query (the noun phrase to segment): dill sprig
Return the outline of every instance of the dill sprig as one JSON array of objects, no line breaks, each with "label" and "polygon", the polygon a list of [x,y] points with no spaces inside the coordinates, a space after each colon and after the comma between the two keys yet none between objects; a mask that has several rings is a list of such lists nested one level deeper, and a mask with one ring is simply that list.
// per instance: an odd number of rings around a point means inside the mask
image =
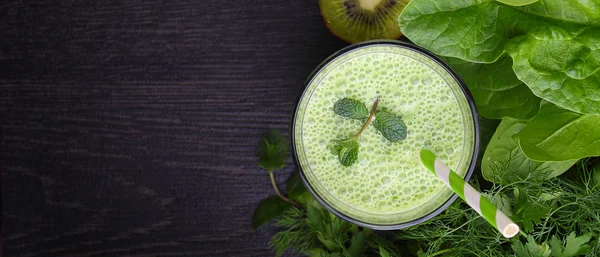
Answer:
[{"label": "dill sprig", "polygon": [[[513,220],[521,222],[521,227],[527,227],[522,224],[531,223],[530,231],[522,232],[523,237],[510,239],[504,238],[482,218],[461,201],[455,202],[443,213],[423,224],[396,233],[396,238],[403,241],[405,245],[417,245],[418,249],[412,251],[415,255],[424,256],[520,256],[514,252],[512,246],[525,240],[529,236],[540,246],[547,245],[552,238],[563,239],[573,232],[577,235],[588,235],[593,238],[584,248],[590,247],[585,256],[600,256],[600,184],[594,181],[594,176],[588,165],[589,159],[582,160],[562,177],[545,180],[547,176],[543,170],[535,170],[526,176],[519,175],[510,158],[495,168],[494,173],[499,175],[504,184],[492,184],[488,190],[484,190],[486,196],[496,203],[502,209],[502,203],[508,202],[503,211],[512,215]],[[474,179],[471,183],[478,181]]]},{"label": "dill sprig", "polygon": [[306,253],[311,249],[318,246],[318,241],[315,236],[311,233],[310,228],[305,221],[306,216],[303,210],[296,208],[291,208],[284,212],[278,219],[276,224],[283,229],[272,236],[269,243],[270,247],[274,250],[276,256],[281,256],[284,251],[289,248],[292,249],[292,253]]}]

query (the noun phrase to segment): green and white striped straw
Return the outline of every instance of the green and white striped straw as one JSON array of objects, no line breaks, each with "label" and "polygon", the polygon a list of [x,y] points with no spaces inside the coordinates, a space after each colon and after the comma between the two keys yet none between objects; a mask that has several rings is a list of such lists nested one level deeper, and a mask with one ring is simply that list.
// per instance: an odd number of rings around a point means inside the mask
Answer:
[{"label": "green and white striped straw", "polygon": [[516,235],[520,229],[515,223],[502,212],[495,207],[488,199],[470,185],[441,161],[430,151],[426,150],[422,150],[420,153],[420,157],[421,161],[424,165],[450,188],[472,208],[493,226],[501,232],[504,237],[510,238]]}]

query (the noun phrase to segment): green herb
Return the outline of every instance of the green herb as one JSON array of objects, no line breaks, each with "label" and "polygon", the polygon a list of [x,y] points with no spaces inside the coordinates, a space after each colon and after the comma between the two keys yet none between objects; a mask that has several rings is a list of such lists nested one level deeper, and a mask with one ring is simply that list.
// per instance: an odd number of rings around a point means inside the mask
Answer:
[{"label": "green herb", "polygon": [[500,123],[491,139],[483,156],[481,168],[482,174],[485,179],[498,183],[507,183],[506,178],[494,173],[497,169],[497,167],[505,165],[516,171],[520,178],[525,178],[531,173],[543,173],[548,178],[556,177],[569,169],[572,165],[576,163],[576,160],[572,160],[559,162],[539,162],[531,160],[523,154],[516,143],[513,138],[528,122],[522,120],[518,120],[506,117]]},{"label": "green herb", "polygon": [[283,229],[275,234],[271,237],[269,244],[274,251],[276,256],[280,256],[287,249],[292,249],[292,253],[303,253],[307,254],[310,250],[319,246],[320,244],[316,238],[311,232],[309,226],[306,224],[305,213],[304,209],[291,208],[282,214],[277,221],[277,225]]},{"label": "green herb", "polygon": [[540,245],[536,243],[532,236],[527,236],[527,243],[523,245],[520,241],[515,241],[511,246],[517,256],[522,257],[549,257],[551,253],[549,246],[544,244]]},{"label": "green herb", "polygon": [[[573,168],[562,176],[548,179],[544,172],[532,172],[523,177],[519,164],[509,156],[507,160],[494,166],[493,174],[503,178],[502,184],[492,184],[491,188],[480,190],[524,229],[523,237],[505,238],[493,228],[488,226],[485,220],[461,201],[457,201],[441,214],[422,224],[394,232],[394,239],[383,237],[367,229],[362,229],[338,218],[320,206],[302,184],[298,175],[293,173],[287,181],[287,188],[290,199],[299,204],[297,208],[273,195],[260,203],[258,210],[263,205],[269,206],[271,215],[264,220],[276,217],[276,224],[282,229],[271,237],[270,244],[278,257],[286,250],[311,256],[385,256],[419,257],[432,256],[440,257],[553,256],[557,257],[570,256],[600,256],[600,185],[595,181],[596,175],[595,167],[599,159],[590,158],[579,161]],[[473,177],[472,182],[478,188],[477,179]],[[266,204],[262,202],[274,201],[278,204]],[[534,165],[527,161],[523,166]],[[277,206],[284,206],[282,212]]]},{"label": "green herb", "polygon": [[[359,146],[358,139],[360,136],[373,120],[373,117],[377,108],[379,97],[376,97],[372,107],[365,122],[362,127],[353,137],[339,140],[332,140],[333,145],[329,146],[330,152],[338,157],[338,159],[342,165],[347,167],[350,166],[356,162],[358,158]],[[337,101],[334,105],[334,112],[339,115],[346,117],[359,117],[362,111],[360,111],[364,105],[357,100],[346,98],[344,98]]]},{"label": "green herb", "polygon": [[260,202],[253,215],[252,222],[253,230],[259,227],[278,216],[293,205],[298,207],[298,204],[284,196],[279,190],[274,177],[274,171],[281,169],[285,166],[285,161],[288,155],[288,145],[284,135],[280,131],[274,130],[268,130],[259,143],[258,154],[259,159],[258,164],[260,167],[268,171],[273,188],[277,196],[271,196]]},{"label": "green herb", "polygon": [[355,163],[358,158],[358,152],[359,144],[356,138],[351,138],[339,140],[332,140],[333,144],[330,148],[331,153],[339,157],[337,158],[343,166],[350,166]]},{"label": "green herb", "polygon": [[357,134],[352,137],[339,140],[332,140],[332,145],[329,146],[329,149],[332,154],[338,156],[338,159],[342,165],[348,167],[355,163],[358,158],[359,146],[358,139],[372,121],[375,128],[387,139],[392,142],[395,142],[406,138],[406,126],[401,118],[397,116],[385,109],[377,110],[379,96],[376,97],[370,112],[367,112],[364,104],[357,100],[348,98],[344,98],[337,101],[334,105],[334,112],[341,116],[354,119],[366,120],[362,127]]},{"label": "green herb", "polygon": [[379,236],[369,229],[364,229],[342,220],[330,213],[314,202],[306,206],[306,209],[291,208],[282,214],[277,221],[277,225],[281,227],[281,231],[277,232],[270,240],[270,245],[275,251],[275,256],[279,256],[287,249],[291,249],[293,253],[301,253],[310,256],[333,256],[348,257],[377,256],[384,251],[390,256],[395,256],[399,257],[400,255],[392,242]]},{"label": "green herb", "polygon": [[260,142],[259,146],[258,151],[259,160],[258,165],[262,168],[270,172],[281,169],[285,166],[285,161],[287,157],[288,153],[288,145],[284,135],[280,131],[274,130],[268,130]]},{"label": "green herb", "polygon": [[[418,248],[412,250],[410,256],[437,256],[441,257],[468,256],[553,256],[561,253],[567,249],[581,249],[579,253],[589,256],[600,256],[600,248],[598,244],[600,237],[600,197],[600,186],[594,185],[591,171],[587,167],[591,159],[581,160],[571,171],[565,173],[571,177],[563,176],[546,180],[541,176],[530,175],[524,178],[518,177],[518,170],[514,170],[511,165],[499,166],[495,172],[513,182],[503,185],[493,184],[491,188],[483,192],[504,211],[512,209],[512,217],[523,229],[528,221],[532,224],[528,234],[522,233],[525,237],[508,239],[504,238],[494,229],[484,227],[485,221],[478,214],[471,210],[462,202],[456,202],[443,213],[420,225],[396,232],[398,237],[404,245],[418,245]],[[571,239],[577,234],[591,236],[591,241],[586,237],[569,242],[569,236],[574,232]],[[566,254],[572,254],[574,250],[567,250]],[[560,249],[557,245],[565,246]]]},{"label": "green herb", "polygon": [[292,175],[288,178],[286,186],[289,198],[302,206],[306,206],[309,202],[314,199],[306,189],[300,178],[297,171],[292,173]]},{"label": "green herb", "polygon": [[397,116],[385,109],[381,109],[376,111],[375,119],[373,122],[374,127],[379,131],[380,131],[385,138],[392,142],[394,142],[405,139],[407,134],[406,127],[401,117]]},{"label": "green herb", "polygon": [[267,198],[262,200],[259,204],[254,213],[252,220],[252,228],[256,229],[271,220],[276,218],[288,209],[292,207],[292,206],[289,202],[282,199],[278,196],[271,196]]},{"label": "green herb", "polygon": [[590,115],[580,114],[559,108],[554,105],[547,104],[542,106],[541,111],[516,134],[519,141],[519,145],[525,155],[533,160],[552,161],[560,161],[577,159],[590,156],[600,156],[600,115]]},{"label": "green herb", "polygon": [[526,84],[536,96],[559,106],[575,112],[591,114],[600,114],[600,93],[599,89],[600,73],[600,55],[594,54],[598,48],[597,44],[600,33],[600,15],[597,11],[599,6],[596,1],[541,0],[532,4],[518,7],[506,5],[493,0],[448,1],[442,0],[413,0],[408,4],[399,17],[399,25],[403,34],[413,42],[439,55],[458,58],[471,62],[486,63],[496,62],[506,52],[513,60],[512,69],[518,78]]},{"label": "green herb", "polygon": [[571,232],[564,241],[564,242],[555,236],[553,236],[549,243],[551,247],[553,257],[571,257],[580,255],[584,254],[588,251],[590,247],[587,243],[593,238],[589,235],[584,235],[577,237],[575,232]]},{"label": "green herb", "polygon": [[[550,207],[546,204],[537,199],[533,199],[532,195],[533,196],[537,196],[541,195],[537,192],[541,191],[537,189],[519,188],[515,188],[513,194],[514,192],[514,206],[512,218],[513,221],[522,224],[522,227],[525,232],[532,232],[535,225],[539,225],[543,222],[540,221],[547,216],[550,212]],[[531,192],[526,192],[529,190],[534,190]]]},{"label": "green herb", "polygon": [[359,101],[354,99],[348,98],[344,98],[337,101],[334,105],[334,112],[340,116],[349,118],[363,120],[369,116],[369,112],[365,105]]}]

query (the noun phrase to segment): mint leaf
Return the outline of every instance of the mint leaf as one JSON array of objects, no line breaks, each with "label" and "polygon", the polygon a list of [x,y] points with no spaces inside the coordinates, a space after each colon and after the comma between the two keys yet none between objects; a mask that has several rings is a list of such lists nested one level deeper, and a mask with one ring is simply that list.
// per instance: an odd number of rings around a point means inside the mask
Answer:
[{"label": "mint leaf", "polygon": [[365,105],[359,101],[354,99],[348,98],[344,98],[337,101],[334,105],[334,112],[339,115],[347,118],[363,120],[369,116],[369,112]]},{"label": "mint leaf", "polygon": [[274,130],[269,129],[262,139],[259,145],[258,153],[259,159],[258,165],[262,168],[269,171],[274,171],[283,168],[288,154],[288,145],[284,135],[280,131]]},{"label": "mint leaf", "polygon": [[290,203],[285,201],[278,196],[272,195],[267,198],[262,200],[259,204],[254,213],[252,219],[252,228],[256,229],[273,219],[274,219],[281,215],[283,212],[292,207]]},{"label": "mint leaf", "polygon": [[591,237],[590,235],[584,235],[577,237],[575,232],[571,232],[566,239],[566,245],[558,238],[554,235],[549,243],[551,248],[553,257],[572,257],[584,254],[588,251],[590,247],[587,243],[590,241]]},{"label": "mint leaf", "polygon": [[379,131],[380,131],[385,138],[392,142],[395,142],[406,138],[407,133],[406,126],[403,121],[401,117],[397,116],[390,112],[384,109],[376,110],[375,119],[373,122],[374,127]]},{"label": "mint leaf", "polygon": [[548,246],[544,244],[540,245],[536,243],[532,236],[528,236],[526,245],[523,245],[519,240],[515,240],[511,246],[514,251],[516,256],[521,257],[550,257],[551,251]]},{"label": "mint leaf", "polygon": [[358,157],[358,151],[359,145],[356,139],[352,138],[347,139],[337,140],[332,140],[334,145],[329,149],[331,153],[338,156],[338,159],[342,165],[348,167],[355,163]]}]

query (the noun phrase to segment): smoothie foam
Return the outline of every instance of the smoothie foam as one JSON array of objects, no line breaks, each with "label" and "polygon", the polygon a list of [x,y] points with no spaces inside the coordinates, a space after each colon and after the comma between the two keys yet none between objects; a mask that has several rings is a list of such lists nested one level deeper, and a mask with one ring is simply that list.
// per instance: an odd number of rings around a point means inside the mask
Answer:
[{"label": "smoothie foam", "polygon": [[[295,143],[299,164],[312,189],[332,208],[350,217],[366,223],[377,224],[398,224],[419,218],[435,210],[448,200],[453,193],[422,166],[417,157],[420,149],[429,149],[460,175],[466,175],[472,158],[474,143],[474,123],[468,102],[455,79],[442,67],[428,57],[410,49],[393,45],[369,45],[352,50],[332,60],[319,71],[309,83],[297,110],[294,129]],[[344,167],[328,149],[331,140],[351,137],[359,130],[363,122],[338,116],[333,111],[333,104],[340,99],[347,97],[362,101],[369,110],[378,91],[380,95],[379,108],[385,108],[402,117],[407,127],[407,139],[392,143],[386,140],[373,126],[369,126],[359,139],[360,143],[358,161],[350,167]]]}]

